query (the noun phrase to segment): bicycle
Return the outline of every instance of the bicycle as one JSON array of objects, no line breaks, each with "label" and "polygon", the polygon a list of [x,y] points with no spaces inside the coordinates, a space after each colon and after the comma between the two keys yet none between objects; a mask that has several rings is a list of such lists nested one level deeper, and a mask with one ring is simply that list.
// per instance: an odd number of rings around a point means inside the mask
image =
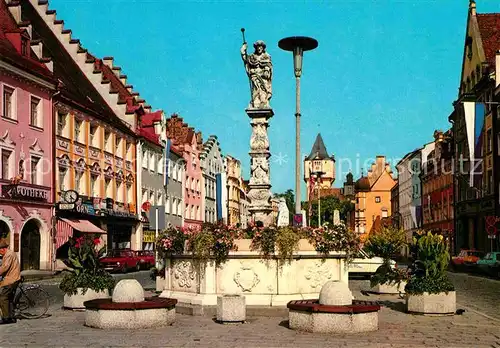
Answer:
[{"label": "bicycle", "polygon": [[24,277],[22,277],[17,287],[13,303],[11,304],[14,310],[14,318],[33,319],[37,319],[43,316],[48,311],[49,303],[49,294],[37,284],[24,284]]}]

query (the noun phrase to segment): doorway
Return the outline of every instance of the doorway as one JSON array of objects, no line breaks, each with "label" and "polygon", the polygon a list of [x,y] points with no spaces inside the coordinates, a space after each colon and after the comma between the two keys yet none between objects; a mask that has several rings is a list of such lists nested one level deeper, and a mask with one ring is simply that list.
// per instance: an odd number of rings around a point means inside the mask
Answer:
[{"label": "doorway", "polygon": [[0,239],[8,239],[10,231],[10,229],[6,222],[0,220]]},{"label": "doorway", "polygon": [[35,220],[31,218],[24,226],[21,235],[21,264],[22,270],[40,270],[40,246],[41,242],[40,237],[40,227],[39,223]]}]

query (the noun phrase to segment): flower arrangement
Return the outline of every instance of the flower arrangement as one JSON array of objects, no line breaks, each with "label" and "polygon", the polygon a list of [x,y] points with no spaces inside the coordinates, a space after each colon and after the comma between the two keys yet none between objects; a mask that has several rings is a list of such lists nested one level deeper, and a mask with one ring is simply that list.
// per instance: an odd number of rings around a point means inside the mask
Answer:
[{"label": "flower arrangement", "polygon": [[348,260],[352,259],[359,249],[360,244],[360,240],[358,235],[352,231],[350,231],[344,224],[337,225],[326,225],[318,228],[306,229],[304,233],[308,234],[310,243],[315,246],[315,250],[323,254],[327,254],[333,251],[343,251],[347,253]]},{"label": "flower arrangement", "polygon": [[100,262],[100,259],[103,255],[105,251],[105,246],[98,250],[97,249],[100,239],[91,235],[87,235],[77,238],[70,238],[69,243],[68,258],[62,261],[70,268],[65,271],[65,275],[60,283],[59,288],[65,293],[69,295],[76,295],[81,287],[83,296],[88,289],[98,292],[105,290],[111,290],[115,284],[115,280],[109,273],[105,271]]},{"label": "flower arrangement", "polygon": [[244,230],[219,223],[215,224],[206,223],[200,230],[189,230],[173,227],[161,233],[156,244],[161,258],[172,254],[191,253],[194,259],[206,262],[213,259],[218,267],[226,261],[230,252],[237,250],[236,239],[251,239],[250,249],[260,252],[261,257],[268,259],[276,257],[282,261],[290,261],[298,247],[299,239],[308,239],[317,251],[325,255],[333,251],[341,251],[346,252],[349,260],[359,250],[359,237],[343,225],[311,229],[307,228],[277,227],[273,226],[261,227],[251,225]]},{"label": "flower arrangement", "polygon": [[423,293],[436,294],[444,292],[454,291],[454,286],[450,281],[446,273],[450,257],[447,246],[442,235],[434,234],[427,232],[427,234],[419,233],[418,238],[413,238],[414,249],[416,253],[416,260],[412,267],[409,280],[405,288],[406,293],[415,295],[419,295]]}]

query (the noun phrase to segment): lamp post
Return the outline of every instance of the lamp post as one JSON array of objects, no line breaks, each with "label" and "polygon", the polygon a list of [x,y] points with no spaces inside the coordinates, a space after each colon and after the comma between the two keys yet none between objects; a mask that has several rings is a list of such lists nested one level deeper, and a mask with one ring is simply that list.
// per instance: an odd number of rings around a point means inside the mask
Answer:
[{"label": "lamp post", "polygon": [[301,187],[300,172],[301,174],[300,142],[300,79],[302,72],[302,68],[303,52],[306,51],[315,49],[318,45],[317,40],[309,37],[295,36],[281,39],[278,44],[279,48],[284,50],[293,52],[294,72],[296,80],[296,111],[295,115],[296,119],[296,163],[295,198],[295,214],[301,214]]}]

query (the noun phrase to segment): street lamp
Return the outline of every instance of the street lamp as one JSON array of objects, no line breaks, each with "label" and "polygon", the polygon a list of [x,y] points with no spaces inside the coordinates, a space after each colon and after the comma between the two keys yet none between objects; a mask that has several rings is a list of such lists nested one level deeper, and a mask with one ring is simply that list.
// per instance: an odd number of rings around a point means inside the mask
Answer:
[{"label": "street lamp", "polygon": [[300,79],[302,72],[302,68],[303,52],[306,51],[315,49],[318,45],[317,40],[307,37],[295,36],[281,39],[278,44],[279,48],[284,50],[293,52],[294,72],[296,79],[296,111],[295,115],[296,119],[296,163],[295,198],[295,214],[301,214],[301,195],[300,190],[301,186],[300,173],[301,173],[300,142]]}]

